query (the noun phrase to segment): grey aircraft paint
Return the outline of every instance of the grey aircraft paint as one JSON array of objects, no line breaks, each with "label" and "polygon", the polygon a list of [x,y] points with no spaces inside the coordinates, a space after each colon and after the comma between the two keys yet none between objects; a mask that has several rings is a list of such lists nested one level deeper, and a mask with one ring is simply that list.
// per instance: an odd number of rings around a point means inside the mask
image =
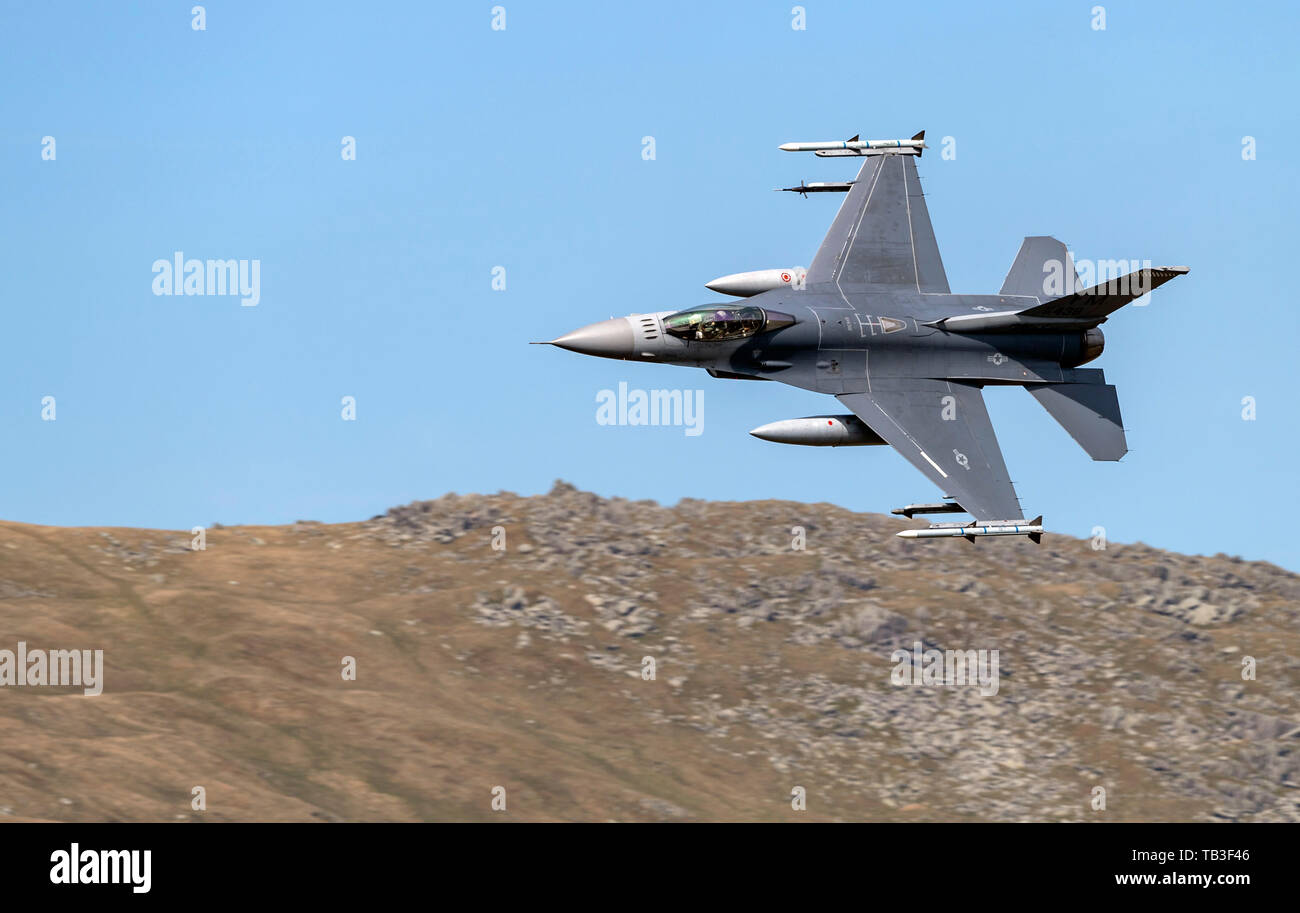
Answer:
[{"label": "grey aircraft paint", "polygon": [[550,342],[554,345],[588,355],[704,368],[715,377],[777,381],[834,396],[882,441],[891,445],[975,520],[973,535],[996,524],[1014,525],[1024,517],[983,401],[982,387],[992,384],[1025,387],[1095,460],[1118,460],[1127,450],[1116,391],[1098,370],[1079,367],[1100,355],[1105,343],[1098,326],[1114,311],[1189,269],[1185,267],[1146,268],[1083,290],[1064,244],[1051,237],[1026,237],[998,295],[951,294],[915,166],[922,149],[914,146],[847,152],[866,158],[801,284],[689,309],[617,318],[589,325]]}]

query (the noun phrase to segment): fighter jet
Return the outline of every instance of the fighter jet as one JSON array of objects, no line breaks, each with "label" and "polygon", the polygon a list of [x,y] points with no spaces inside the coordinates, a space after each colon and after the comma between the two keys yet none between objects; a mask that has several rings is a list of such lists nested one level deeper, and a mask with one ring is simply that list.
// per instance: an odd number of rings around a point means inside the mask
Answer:
[{"label": "fighter jet", "polygon": [[806,274],[793,268],[734,274],[707,284],[713,290],[746,298],[679,310],[639,314],[592,323],[548,343],[586,355],[702,368],[715,378],[777,381],[835,397],[852,414],[815,416],[769,423],[750,433],[769,441],[812,446],[889,444],[943,491],[945,502],[899,509],[899,514],[967,512],[974,520],[900,532],[907,539],[1024,535],[1040,541],[1042,516],[1026,521],[981,394],[986,385],[1023,386],[1094,460],[1118,460],[1128,451],[1117,396],[1101,370],[1081,368],[1102,354],[1105,342],[1100,326],[1115,311],[1188,270],[1185,266],[1147,267],[1084,289],[1065,244],[1049,236],[1026,237],[997,295],[951,293],[915,165],[924,145],[924,132],[909,140],[786,144],[785,149],[861,156],[865,159]]}]

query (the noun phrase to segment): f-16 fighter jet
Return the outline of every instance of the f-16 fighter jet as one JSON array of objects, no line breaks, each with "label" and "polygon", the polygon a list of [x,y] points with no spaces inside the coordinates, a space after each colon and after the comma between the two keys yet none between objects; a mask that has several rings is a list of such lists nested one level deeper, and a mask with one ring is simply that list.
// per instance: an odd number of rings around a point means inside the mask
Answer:
[{"label": "f-16 fighter jet", "polygon": [[1029,391],[1094,460],[1118,460],[1128,451],[1116,391],[1100,370],[1080,368],[1103,353],[1102,324],[1114,311],[1189,270],[1182,266],[1143,268],[1095,286],[1082,288],[1066,246],[1052,237],[1026,237],[997,295],[951,293],[915,166],[925,146],[923,132],[908,140],[786,144],[781,148],[865,159],[809,269],[765,270],[722,277],[707,284],[713,291],[745,298],[682,310],[640,314],[593,323],[549,342],[586,355],[705,368],[713,377],[776,381],[834,396],[851,412],[778,421],[750,432],[769,441],[812,446],[889,444],[941,489],[947,501],[898,510],[907,514],[967,512],[974,522],[946,523],[899,533],[908,538],[1026,535],[1039,541],[1042,516],[1026,521],[982,398],[985,385],[1017,385]]}]

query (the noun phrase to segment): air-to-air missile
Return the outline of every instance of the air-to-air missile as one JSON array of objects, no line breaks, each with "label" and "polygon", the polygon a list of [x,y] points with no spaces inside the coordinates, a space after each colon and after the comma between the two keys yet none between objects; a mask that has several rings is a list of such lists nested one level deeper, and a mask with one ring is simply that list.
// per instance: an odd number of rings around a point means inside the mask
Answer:
[{"label": "air-to-air missile", "polygon": [[719,293],[740,297],[749,297],[771,290],[788,287],[801,287],[806,276],[806,270],[802,268],[760,270],[727,275],[718,278],[706,283],[706,288]]},{"label": "air-to-air missile", "polygon": [[750,434],[760,439],[778,443],[812,446],[848,446],[881,445],[887,443],[855,415],[821,415],[772,422],[751,430]]},{"label": "air-to-air missile", "polygon": [[918,514],[961,513],[966,512],[959,504],[950,501],[941,503],[910,504],[900,508],[893,509],[890,513],[903,516],[909,519]]},{"label": "air-to-air missile", "polygon": [[917,155],[921,155],[923,149],[928,148],[924,141],[924,130],[909,139],[881,140],[860,140],[858,134],[846,141],[806,142],[793,142],[782,144],[779,150],[791,152],[813,152],[819,156],[860,156],[872,154],[872,150],[891,149],[913,149]]},{"label": "air-to-air missile", "polygon": [[903,530],[895,535],[900,538],[917,539],[954,537],[963,537],[973,542],[976,537],[993,536],[1027,535],[1035,543],[1040,542],[1043,531],[1041,515],[1030,521],[983,522],[935,524],[925,529],[913,529]]},{"label": "air-to-air missile", "polygon": [[801,181],[800,185],[786,188],[774,188],[776,192],[797,192],[806,199],[808,193],[841,192],[848,192],[855,182],[851,181],[839,182],[818,182],[808,183]]}]

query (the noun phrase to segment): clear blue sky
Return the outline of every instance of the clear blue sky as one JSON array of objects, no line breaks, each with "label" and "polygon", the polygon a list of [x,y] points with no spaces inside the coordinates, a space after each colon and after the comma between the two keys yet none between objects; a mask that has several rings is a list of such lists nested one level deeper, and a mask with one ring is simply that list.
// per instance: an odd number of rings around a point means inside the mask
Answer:
[{"label": "clear blue sky", "polygon": [[[855,165],[778,152],[780,142],[849,137],[954,136],[955,160],[927,152],[920,169],[953,290],[995,292],[1025,234],[1056,234],[1082,259],[1144,258],[1193,270],[1106,324],[1107,350],[1097,364],[1118,387],[1132,451],[1120,464],[1093,463],[1024,391],[989,390],[988,402],[1023,503],[1054,530],[1084,537],[1101,524],[1112,540],[1300,565],[1295,536],[1297,412],[1297,95],[1294,4],[1106,2],[1106,30],[1094,31],[1090,3],[807,3],[807,30],[791,29],[791,3],[525,3],[506,1],[506,31],[491,30],[491,3],[207,3],[206,31],[193,31],[186,3],[8,3],[0,14],[0,160],[4,175],[0,246],[5,318],[0,338],[0,518],[38,523],[165,527],[364,518],[399,503],[454,492],[544,492],[557,477],[602,494],[661,500],[786,498],[879,512],[938,492],[887,448],[820,450],[761,443],[746,431],[770,420],[837,410],[834,400],[777,385],[719,381],[691,370],[598,360],[528,344],[607,316],[717,301],[702,284],[725,272],[809,264],[841,198],[771,193],[797,180],[847,180]],[[705,389],[705,431],[597,425],[595,394],[618,385]],[[261,260],[261,299],[153,296],[151,264],[179,250],[197,258]],[[41,397],[56,396],[56,422],[41,421]],[[357,397],[357,421],[340,419],[344,395]],[[1242,397],[1257,398],[1258,420],[1241,420]],[[1256,137],[1257,161],[1242,161],[1242,137]],[[339,155],[345,135],[356,137],[357,161]],[[495,265],[506,266],[507,290],[490,287]],[[55,137],[56,160],[42,161],[42,137]],[[656,160],[641,158],[645,135],[656,137]]]}]

